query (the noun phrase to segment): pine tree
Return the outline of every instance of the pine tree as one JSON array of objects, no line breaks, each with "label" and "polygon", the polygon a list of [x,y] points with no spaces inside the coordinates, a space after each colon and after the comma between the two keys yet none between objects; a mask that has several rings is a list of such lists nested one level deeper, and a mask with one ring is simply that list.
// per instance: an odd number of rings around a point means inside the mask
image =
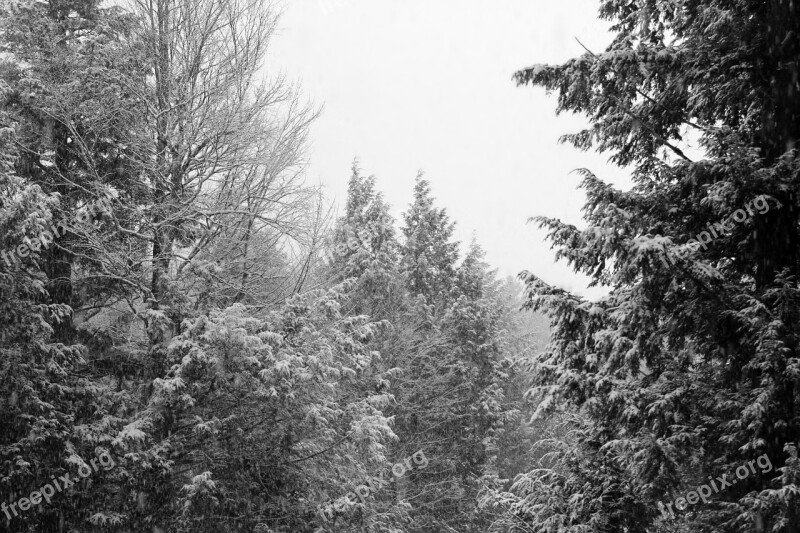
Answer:
[{"label": "pine tree", "polygon": [[[170,345],[169,357],[173,364],[166,376],[154,381],[154,390],[147,407],[119,435],[117,444],[138,460],[131,463],[132,477],[126,491],[145,496],[152,511],[146,516],[132,516],[141,529],[156,516],[161,527],[171,531],[212,531],[234,522],[247,529],[262,524],[299,531],[313,531],[325,522],[320,513],[326,501],[346,495],[354,481],[364,479],[386,466],[387,444],[395,437],[382,411],[391,398],[375,384],[383,378],[370,373],[379,354],[368,346],[385,324],[342,314],[349,300],[346,285],[293,298],[286,306],[262,320],[251,316],[241,303],[188,321]],[[353,509],[338,519],[338,523],[356,524],[361,513]],[[138,453],[142,450],[174,450],[171,461],[163,461],[158,453]],[[158,483],[147,471],[159,472]]]},{"label": "pine tree", "polygon": [[424,296],[428,301],[447,302],[454,278],[458,253],[458,243],[452,240],[454,225],[444,209],[434,207],[429,183],[420,173],[417,177],[413,193],[413,200],[408,211],[404,215],[404,225],[402,232],[405,239],[402,250],[403,268],[408,274],[408,286],[411,294]]},{"label": "pine tree", "polygon": [[474,239],[467,254],[456,271],[454,292],[457,296],[444,319],[442,328],[446,331],[448,346],[451,351],[456,382],[466,387],[452,413],[453,423],[448,426],[456,437],[458,459],[456,469],[461,488],[467,495],[456,514],[462,516],[463,522],[451,522],[452,527],[477,531],[485,529],[489,521],[476,508],[477,493],[482,487],[498,485],[499,481],[497,466],[498,442],[503,432],[503,421],[510,413],[506,412],[503,384],[509,377],[510,362],[502,351],[503,332],[499,328],[500,311],[495,274],[484,260],[484,252]]},{"label": "pine tree", "polygon": [[[380,276],[376,270],[396,269],[398,249],[392,218],[389,213],[389,207],[383,199],[382,194],[375,190],[375,178],[363,176],[355,161],[348,187],[347,203],[344,215],[338,220],[330,246],[331,264],[331,277],[348,278],[375,278]],[[365,276],[366,272],[371,270],[373,274]]]},{"label": "pine tree", "polygon": [[[136,27],[129,15],[115,8],[100,8],[95,1],[76,0],[56,2],[12,2],[6,16],[0,17],[3,33],[2,45],[6,55],[0,66],[0,74],[9,87],[4,105],[16,126],[17,143],[15,169],[18,175],[40,186],[44,192],[59,194],[59,204],[53,208],[54,223],[63,224],[53,238],[55,244],[44,248],[41,253],[41,265],[48,278],[47,289],[50,303],[70,305],[73,310],[98,305],[111,295],[125,297],[131,294],[132,277],[120,267],[126,263],[120,256],[129,237],[121,231],[112,232],[111,227],[132,230],[133,222],[113,213],[121,200],[136,206],[141,198],[143,187],[132,168],[131,134],[137,122],[136,94],[126,82],[143,74],[136,63],[135,39],[131,39],[131,28]],[[65,342],[75,341],[75,317],[70,316],[56,327],[57,338]]]},{"label": "pine tree", "polygon": [[483,251],[474,243],[461,265],[457,266],[459,244],[452,240],[454,225],[443,209],[435,207],[428,182],[418,175],[413,201],[406,214],[401,264],[405,274],[409,293],[414,302],[402,352],[404,373],[398,384],[397,434],[407,446],[424,448],[435,468],[422,472],[415,482],[424,497],[416,501],[420,511],[415,514],[414,530],[423,531],[437,530],[441,523],[463,531],[482,530],[485,524],[477,511],[477,493],[483,483],[494,483],[496,478],[496,443],[501,431],[502,391],[501,382],[507,369],[499,348],[500,333],[497,327],[498,310],[491,298],[495,283],[483,260]]},{"label": "pine tree", "polygon": [[[71,310],[66,304],[48,302],[47,277],[40,269],[41,247],[32,244],[52,227],[59,204],[57,194],[47,194],[37,185],[15,174],[14,169],[16,153],[9,149],[16,133],[14,128],[4,127],[4,144],[0,150],[0,326],[0,420],[4,428],[0,435],[0,497],[5,511],[0,518],[4,531],[51,531],[83,524],[95,509],[102,508],[113,497],[103,490],[108,486],[104,473],[95,475],[90,486],[80,481],[78,490],[64,490],[51,507],[24,509],[20,506],[6,507],[51,482],[52,478],[76,473],[76,468],[101,450],[108,451],[117,421],[109,412],[114,395],[107,383],[93,381],[84,346],[53,341],[56,327],[70,318]],[[12,90],[0,81],[2,96],[7,98]],[[25,243],[32,245],[26,254],[14,253]],[[0,119],[8,125],[9,114],[0,108]],[[101,417],[105,417],[104,424],[96,424]]]},{"label": "pine tree", "polygon": [[[599,453],[609,454],[625,468],[617,474],[635,500],[629,504],[605,498],[597,510],[605,525],[612,516],[641,528],[657,523],[668,531],[682,530],[657,516],[657,502],[685,492],[761,457],[768,457],[773,467],[758,469],[682,514],[680,521],[691,531],[797,532],[800,522],[797,486],[800,436],[797,336],[798,324],[797,188],[800,103],[797,81],[800,70],[800,14],[796,2],[601,2],[601,17],[613,21],[614,40],[604,53],[589,52],[560,66],[537,65],[517,72],[517,83],[538,85],[558,95],[558,111],[582,112],[591,119],[588,129],[563,138],[579,148],[612,152],[612,161],[632,167],[634,188],[620,192],[584,170],[586,230],[538,216],[563,260],[598,283],[610,286],[610,295],[593,303],[549,286],[533,274],[525,273],[532,308],[546,310],[553,324],[553,340],[543,357],[533,363],[539,382],[529,393],[540,400],[542,413],[564,401],[579,407],[591,421],[585,437]],[[523,510],[534,525],[554,514],[555,498],[539,505],[529,495]],[[704,153],[695,161],[680,147],[684,136],[698,136]],[[541,494],[549,489],[530,486],[524,490]],[[576,498],[570,504],[577,513],[582,501]]]}]

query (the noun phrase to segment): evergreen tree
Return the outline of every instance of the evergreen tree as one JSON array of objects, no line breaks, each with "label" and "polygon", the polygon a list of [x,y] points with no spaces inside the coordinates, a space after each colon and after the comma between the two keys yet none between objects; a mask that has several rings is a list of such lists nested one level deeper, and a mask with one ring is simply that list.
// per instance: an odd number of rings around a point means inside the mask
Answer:
[{"label": "evergreen tree", "polygon": [[[388,443],[395,437],[382,411],[391,398],[375,384],[381,377],[370,374],[378,354],[368,346],[385,325],[341,314],[349,299],[340,287],[294,298],[285,307],[262,320],[249,316],[241,303],[191,320],[170,345],[171,368],[163,379],[156,379],[148,408],[126,427],[117,440],[136,458],[140,449],[173,449],[172,459],[179,467],[159,462],[158,454],[145,455],[161,473],[158,482],[147,475],[145,464],[138,465],[126,490],[146,496],[161,526],[171,531],[217,530],[233,522],[242,530],[250,530],[260,524],[297,531],[313,531],[325,522],[319,511],[328,500],[345,496],[354,480],[366,479],[375,471],[386,468]],[[360,515],[351,509],[339,522],[352,524]],[[144,528],[153,515],[136,517],[137,528]],[[172,432],[161,434],[167,418]]]},{"label": "evergreen tree", "polygon": [[486,529],[487,519],[476,507],[477,493],[482,487],[499,483],[497,467],[498,442],[503,432],[503,419],[507,417],[503,386],[509,376],[510,362],[502,351],[503,332],[499,328],[500,308],[497,298],[498,281],[483,260],[484,252],[473,239],[467,254],[456,271],[454,292],[457,296],[444,319],[443,326],[447,334],[447,342],[452,354],[455,383],[466,387],[452,413],[452,419],[448,427],[455,440],[458,458],[455,471],[461,489],[465,494],[455,514],[462,517],[460,521],[451,521],[450,526],[463,530],[480,531]]},{"label": "evergreen tree", "polygon": [[[607,297],[592,303],[550,286],[532,274],[525,273],[532,308],[546,310],[554,326],[550,348],[533,364],[539,382],[530,392],[543,412],[565,401],[580,407],[591,422],[582,438],[593,450],[625,468],[614,475],[630,499],[602,498],[596,507],[597,531],[641,530],[659,526],[665,531],[745,531],[794,533],[800,529],[797,449],[800,442],[798,366],[798,248],[797,191],[800,102],[797,80],[800,72],[800,7],[792,1],[626,2],[601,1],[600,16],[613,22],[614,40],[604,53],[587,53],[560,66],[537,65],[517,72],[517,83],[538,85],[558,95],[558,111],[584,112],[591,121],[588,129],[563,138],[579,148],[612,152],[612,161],[633,167],[634,189],[620,192],[584,170],[586,230],[544,217],[537,218],[558,250],[557,256],[612,290]],[[729,480],[739,467],[767,457],[771,467],[756,468],[733,484],[680,512],[676,522],[658,515],[657,505],[726,474]],[[557,514],[564,499],[546,497],[550,488],[530,482],[517,491],[526,498],[518,513],[536,530]],[[684,136],[697,136],[705,153],[694,161],[681,148]],[[575,497],[567,501],[572,513],[583,513],[586,499]],[[587,480],[595,494],[607,480]]]},{"label": "evergreen tree", "polygon": [[[108,487],[106,473],[96,473],[91,482],[78,481],[78,488],[60,490],[54,506],[25,508],[19,505],[7,507],[63,475],[77,476],[76,470],[97,454],[110,449],[113,428],[119,422],[110,414],[114,396],[107,382],[93,380],[91,370],[86,363],[84,346],[54,342],[54,334],[59,324],[69,320],[72,311],[66,304],[48,302],[47,278],[38,265],[41,260],[41,247],[33,243],[51,229],[59,204],[57,195],[44,193],[40,187],[14,174],[15,151],[9,149],[16,134],[13,127],[3,129],[4,144],[0,150],[0,286],[0,419],[4,429],[0,434],[0,495],[4,510],[0,520],[4,531],[57,531],[85,523],[96,509],[108,503],[114,497],[104,489]],[[14,253],[25,243],[30,244],[30,251],[23,254]],[[0,110],[0,119],[8,125],[9,114]],[[6,98],[11,90],[7,85],[0,85]]]},{"label": "evergreen tree", "polygon": [[422,295],[430,302],[435,301],[442,303],[447,303],[455,276],[456,263],[458,256],[458,242],[451,241],[454,229],[454,225],[444,209],[434,207],[429,183],[421,174],[417,176],[413,193],[413,200],[408,211],[404,215],[404,225],[402,232],[405,239],[402,250],[403,268],[408,274],[408,288],[413,295]]},{"label": "evergreen tree", "polygon": [[[388,207],[374,181],[354,165],[345,212],[334,230],[322,288],[303,292],[322,227],[316,191],[302,184],[302,147],[314,112],[302,106],[293,87],[258,79],[276,15],[260,0],[156,0],[106,8],[92,0],[11,1],[0,17],[0,363],[2,414],[0,493],[6,506],[64,476],[82,479],[41,505],[0,515],[2,531],[61,533],[69,531],[215,532],[220,531],[485,531],[490,519],[476,504],[480,487],[498,487],[498,444],[517,405],[503,396],[510,370],[503,326],[507,302],[476,243],[460,264],[453,222],[434,202],[428,182],[418,177],[399,243]],[[368,498],[328,514],[321,512],[363,483],[416,453],[425,453],[428,465],[372,489]],[[114,458],[112,468],[82,476],[86,463],[102,452]]]},{"label": "evergreen tree", "polygon": [[[363,176],[355,161],[348,187],[348,194],[345,213],[337,222],[330,248],[332,259],[330,267],[331,277],[350,278],[371,279],[378,283],[381,276],[378,271],[394,270],[393,278],[396,272],[398,248],[392,219],[389,213],[389,207],[384,201],[381,193],[375,191],[375,178]],[[389,279],[382,279],[385,284],[389,284]],[[364,275],[369,271],[373,272],[369,275]]]},{"label": "evergreen tree", "polygon": [[505,409],[501,382],[506,379],[507,363],[501,352],[500,311],[498,285],[483,259],[483,252],[475,243],[458,267],[458,244],[451,240],[454,227],[444,211],[435,207],[428,183],[418,178],[414,201],[406,215],[405,242],[398,247],[387,208],[371,177],[364,177],[355,165],[350,181],[345,212],[336,225],[327,269],[329,279],[350,278],[349,296],[353,312],[368,314],[371,320],[386,321],[390,326],[370,343],[380,357],[370,372],[393,398],[384,412],[392,419],[397,441],[388,446],[390,460],[396,463],[420,450],[428,457],[428,467],[395,481],[395,486],[376,496],[376,508],[365,512],[363,522],[341,522],[340,527],[363,527],[368,523],[390,525],[383,517],[402,518],[405,531],[438,531],[445,527],[466,531],[482,531],[487,521],[477,509],[477,493],[484,484],[496,484],[495,458]]},{"label": "evergreen tree", "polygon": [[[137,26],[130,15],[116,8],[100,8],[94,1],[68,0],[56,2],[11,2],[9,11],[0,17],[3,34],[2,45],[5,56],[0,65],[0,75],[9,86],[4,105],[16,126],[15,170],[19,176],[40,186],[45,193],[58,194],[59,204],[53,207],[54,222],[62,225],[52,238],[54,243],[41,250],[41,265],[48,278],[47,287],[49,302],[69,305],[73,310],[100,305],[110,297],[126,297],[132,294],[131,263],[120,256],[131,249],[124,228],[135,234],[134,222],[117,212],[121,200],[130,205],[139,205],[144,188],[132,166],[131,133],[136,131],[138,103],[135,92],[127,82],[144,76],[137,64],[137,46],[130,30]],[[64,342],[75,341],[75,325],[82,317],[70,316],[55,328],[57,337]]]}]

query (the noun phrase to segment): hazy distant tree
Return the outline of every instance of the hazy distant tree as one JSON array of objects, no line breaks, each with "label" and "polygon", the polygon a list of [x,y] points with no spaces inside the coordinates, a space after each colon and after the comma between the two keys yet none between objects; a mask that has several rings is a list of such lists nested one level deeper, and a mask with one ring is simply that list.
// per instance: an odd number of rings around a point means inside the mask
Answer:
[{"label": "hazy distant tree", "polygon": [[415,182],[413,201],[404,217],[403,235],[405,239],[402,252],[404,270],[408,272],[408,285],[412,294],[425,296],[429,302],[435,301],[440,305],[448,301],[450,289],[455,278],[455,270],[458,257],[458,243],[452,240],[454,225],[444,209],[434,207],[429,184],[420,174]]}]

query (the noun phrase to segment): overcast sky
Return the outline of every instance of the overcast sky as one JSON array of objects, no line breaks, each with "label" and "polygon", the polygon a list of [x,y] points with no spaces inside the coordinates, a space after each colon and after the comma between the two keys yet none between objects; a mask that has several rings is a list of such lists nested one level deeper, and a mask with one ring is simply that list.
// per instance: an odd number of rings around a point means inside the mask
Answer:
[{"label": "overcast sky", "polygon": [[606,180],[628,188],[627,171],[607,165],[607,156],[581,152],[557,142],[559,135],[581,128],[582,117],[555,114],[556,99],[538,88],[516,87],[510,78],[516,70],[537,63],[558,63],[583,52],[575,37],[595,51],[602,51],[610,40],[606,22],[597,19],[597,0],[401,0],[285,0],[279,33],[273,43],[271,64],[302,84],[304,94],[325,109],[311,132],[309,179],[324,184],[330,199],[343,206],[352,160],[357,157],[364,172],[374,175],[398,219],[409,203],[416,171],[424,171],[439,205],[445,207],[457,224],[457,238],[468,243],[473,230],[487,254],[487,260],[505,276],[529,269],[550,283],[587,295],[586,279],[575,275],[562,263],[556,264],[542,231],[527,223],[528,217],[543,214],[578,224],[585,195],[575,189],[580,179],[572,170],[586,166]]}]

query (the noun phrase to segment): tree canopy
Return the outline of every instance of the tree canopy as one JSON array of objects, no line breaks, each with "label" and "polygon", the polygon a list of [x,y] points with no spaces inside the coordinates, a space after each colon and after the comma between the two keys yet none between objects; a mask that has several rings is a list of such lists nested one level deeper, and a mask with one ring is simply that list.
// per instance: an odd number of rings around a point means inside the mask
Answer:
[{"label": "tree canopy", "polygon": [[[574,428],[571,447],[556,467],[530,471],[509,494],[496,494],[495,503],[513,505],[513,515],[537,531],[726,531],[797,532],[799,525],[797,490],[798,402],[797,305],[798,243],[797,201],[800,49],[798,4],[788,1],[639,2],[601,1],[600,16],[612,22],[613,41],[604,52],[590,51],[561,65],[536,65],[516,72],[517,84],[539,86],[557,95],[557,110],[582,113],[590,119],[588,128],[562,138],[580,149],[608,152],[612,161],[631,169],[634,185],[630,191],[619,191],[584,169],[584,229],[544,216],[535,219],[547,232],[559,258],[610,290],[606,297],[593,303],[551,286],[532,273],[523,273],[531,308],[545,310],[553,322],[552,340],[544,354],[533,363],[534,384],[529,393],[539,400],[540,414],[569,404],[586,418]],[[684,505],[675,518],[659,513],[660,504],[765,455],[772,463],[697,505]],[[699,156],[686,150],[686,139],[698,140]]]}]

